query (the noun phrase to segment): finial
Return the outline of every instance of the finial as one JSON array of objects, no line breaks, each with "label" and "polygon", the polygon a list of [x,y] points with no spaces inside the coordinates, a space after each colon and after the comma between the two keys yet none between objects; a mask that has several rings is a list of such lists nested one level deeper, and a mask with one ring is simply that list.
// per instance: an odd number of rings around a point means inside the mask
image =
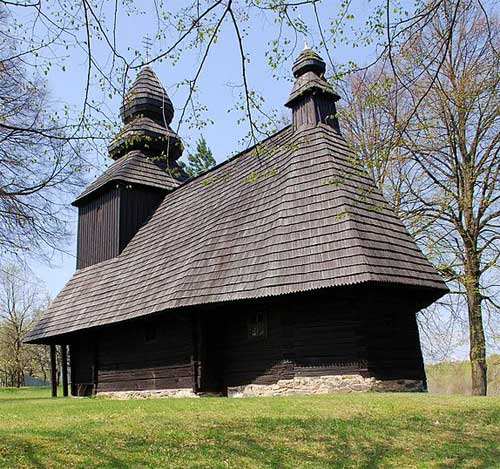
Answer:
[{"label": "finial", "polygon": [[[303,51],[307,50],[311,49],[310,48],[307,42],[307,37],[306,32],[303,27],[302,29],[301,27],[301,31],[303,35],[304,42],[304,46]],[[303,23],[302,16],[299,12],[298,18],[302,26]]]},{"label": "finial", "polygon": [[152,41],[149,37],[148,35],[145,35],[142,41],[145,51],[145,54],[146,62],[149,62],[149,55],[152,45]]}]

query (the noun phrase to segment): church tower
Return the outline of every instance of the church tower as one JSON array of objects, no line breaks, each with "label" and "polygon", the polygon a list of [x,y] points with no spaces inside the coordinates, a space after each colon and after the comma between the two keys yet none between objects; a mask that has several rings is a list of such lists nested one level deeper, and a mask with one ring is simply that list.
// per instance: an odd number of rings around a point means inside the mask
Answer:
[{"label": "church tower", "polygon": [[285,105],[292,109],[292,121],[294,129],[299,129],[305,126],[314,126],[320,123],[332,126],[338,132],[340,132],[336,106],[336,102],[340,99],[339,95],[335,92],[330,83],[325,79],[324,75],[326,68],[326,64],[318,54],[307,47],[299,54],[292,67],[293,74],[296,79],[291,93]]},{"label": "church tower", "polygon": [[114,257],[120,254],[138,230],[154,212],[167,193],[180,185],[188,178],[177,163],[183,149],[180,138],[170,127],[174,114],[173,105],[155,73],[150,67],[144,67],[139,72],[135,81],[123,100],[120,113],[124,125],[108,147],[110,159],[116,160],[106,171],[87,187],[73,203],[78,209],[77,269],[81,269]]}]

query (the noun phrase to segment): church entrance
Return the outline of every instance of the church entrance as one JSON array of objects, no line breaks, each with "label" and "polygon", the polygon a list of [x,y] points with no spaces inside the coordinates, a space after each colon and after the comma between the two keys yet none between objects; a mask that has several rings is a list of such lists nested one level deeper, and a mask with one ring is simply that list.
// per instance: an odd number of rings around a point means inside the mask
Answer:
[{"label": "church entrance", "polygon": [[199,393],[213,394],[218,395],[220,394],[225,395],[224,376],[223,350],[224,344],[224,334],[225,326],[224,321],[215,314],[210,314],[206,316],[201,315],[199,332],[200,368]]}]

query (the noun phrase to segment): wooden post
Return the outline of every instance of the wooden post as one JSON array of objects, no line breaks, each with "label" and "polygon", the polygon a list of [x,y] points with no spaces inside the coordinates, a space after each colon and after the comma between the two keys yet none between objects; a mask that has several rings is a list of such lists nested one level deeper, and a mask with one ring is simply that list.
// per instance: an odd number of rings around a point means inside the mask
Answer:
[{"label": "wooden post", "polygon": [[74,345],[69,345],[69,352],[70,372],[71,394],[73,396],[77,396],[77,391],[75,373],[74,351]]},{"label": "wooden post", "polygon": [[203,332],[202,320],[199,311],[196,316],[197,320],[196,326],[197,342],[197,392],[201,391],[204,384],[203,376],[205,361],[204,346],[205,342],[203,336]]},{"label": "wooden post", "polygon": [[57,384],[56,361],[56,345],[54,344],[50,344],[50,355],[51,377],[51,393],[52,397],[57,397]]},{"label": "wooden post", "polygon": [[64,397],[68,397],[68,380],[67,359],[67,347],[64,343],[64,345],[61,345],[61,367],[62,379],[63,395]]}]

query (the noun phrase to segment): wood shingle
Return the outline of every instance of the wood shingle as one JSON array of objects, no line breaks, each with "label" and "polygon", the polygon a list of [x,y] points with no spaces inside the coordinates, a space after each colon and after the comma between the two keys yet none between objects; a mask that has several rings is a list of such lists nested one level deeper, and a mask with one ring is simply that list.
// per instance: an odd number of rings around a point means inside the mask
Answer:
[{"label": "wood shingle", "polygon": [[321,124],[294,129],[289,126],[250,150],[245,151],[203,175],[184,183],[168,193],[148,223],[141,228],[119,256],[76,272],[28,337],[30,341],[40,341],[63,334],[193,305],[234,301],[364,283],[410,286],[426,292],[435,299],[448,291],[445,285],[372,182],[354,162],[355,158],[342,136],[333,127]]}]

